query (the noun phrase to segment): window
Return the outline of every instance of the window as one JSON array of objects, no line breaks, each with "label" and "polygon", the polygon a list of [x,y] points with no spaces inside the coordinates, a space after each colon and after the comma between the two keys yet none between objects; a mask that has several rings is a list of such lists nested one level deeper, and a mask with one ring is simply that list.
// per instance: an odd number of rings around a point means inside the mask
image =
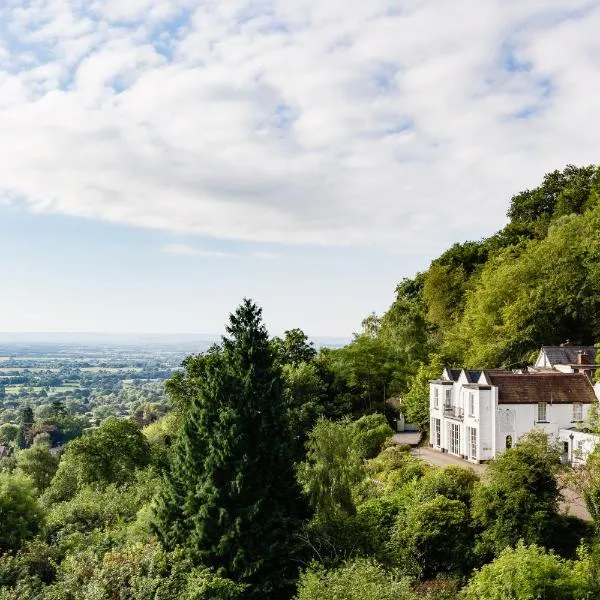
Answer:
[{"label": "window", "polygon": [[477,430],[474,428],[470,428],[469,435],[469,440],[470,458],[477,461]]},{"label": "window", "polygon": [[469,416],[474,416],[475,414],[475,397],[474,393],[469,393]]},{"label": "window", "polygon": [[445,392],[445,408],[450,408],[451,404],[451,396],[452,390],[450,389],[446,389]]},{"label": "window", "polygon": [[538,404],[538,419],[537,417],[538,422],[543,422],[547,421],[547,403],[543,402],[539,403]]},{"label": "window", "polygon": [[578,452],[582,453],[583,452],[584,444],[583,440],[581,440],[577,442],[577,448]]},{"label": "window", "polygon": [[574,421],[578,422],[583,420],[583,408],[582,403],[574,403],[573,406],[573,421]]},{"label": "window", "polygon": [[511,435],[507,435],[505,441],[505,447],[507,450],[511,448],[512,446],[512,437]]},{"label": "window", "polygon": [[434,440],[435,446],[440,447],[441,445],[441,420],[436,418],[436,419],[432,420],[434,421]]},{"label": "window", "polygon": [[436,410],[439,406],[439,390],[436,386],[436,388],[434,388],[434,408],[436,408]]},{"label": "window", "polygon": [[457,455],[460,454],[460,425],[452,423],[450,425],[450,447],[449,449],[450,453]]}]

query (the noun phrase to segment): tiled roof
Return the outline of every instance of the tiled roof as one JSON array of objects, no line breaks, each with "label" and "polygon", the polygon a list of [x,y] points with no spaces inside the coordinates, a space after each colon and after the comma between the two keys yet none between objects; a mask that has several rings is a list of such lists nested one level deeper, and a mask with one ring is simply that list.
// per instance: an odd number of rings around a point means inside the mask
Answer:
[{"label": "tiled roof", "polygon": [[571,373],[549,373],[519,374],[501,373],[492,371],[487,373],[488,378],[493,385],[498,387],[498,404],[522,404],[544,402],[561,404],[579,402],[589,404],[597,401],[593,388],[587,376],[583,374]]},{"label": "tiled roof", "polygon": [[588,357],[588,363],[593,365],[596,361],[597,349],[593,346],[543,346],[542,349],[545,353],[551,365],[560,364],[569,365],[577,363],[577,357],[579,352],[585,352]]},{"label": "tiled roof", "polygon": [[460,375],[461,371],[460,369],[448,369],[449,373],[453,381],[457,381]]}]

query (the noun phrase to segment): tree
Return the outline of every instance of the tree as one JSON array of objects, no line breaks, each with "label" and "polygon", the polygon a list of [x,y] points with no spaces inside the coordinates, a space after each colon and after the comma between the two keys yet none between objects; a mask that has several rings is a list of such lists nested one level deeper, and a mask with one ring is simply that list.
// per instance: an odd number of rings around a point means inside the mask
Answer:
[{"label": "tree", "polygon": [[298,478],[309,501],[317,516],[325,520],[334,519],[339,512],[349,515],[355,514],[355,507],[352,495],[353,489],[365,476],[361,455],[355,441],[355,429],[353,423],[346,419],[336,422],[320,419],[310,433],[307,445],[307,459],[298,467]]},{"label": "tree", "polygon": [[18,440],[20,430],[19,426],[11,423],[5,423],[0,426],[0,444],[5,445],[15,442]]},{"label": "tree", "polygon": [[59,458],[51,453],[48,447],[34,444],[31,448],[20,451],[17,456],[16,465],[19,470],[31,478],[38,492],[43,492],[49,485],[58,468]]},{"label": "tree", "polygon": [[507,548],[501,552],[498,558],[475,573],[460,595],[461,600],[561,600],[592,597],[585,595],[585,583],[574,576],[572,563],[565,561],[535,545],[529,546],[519,543],[516,548]]},{"label": "tree", "polygon": [[39,530],[43,521],[43,513],[35,498],[35,490],[31,482],[27,477],[20,475],[9,475],[0,473],[0,553],[17,549],[26,541],[34,536]]},{"label": "tree", "polygon": [[600,533],[600,446],[597,446],[588,458],[585,467],[574,470],[571,474],[571,478],[576,488],[585,502],[587,508],[593,520],[595,530],[597,537]]},{"label": "tree", "polygon": [[298,364],[285,364],[282,370],[284,382],[284,393],[288,406],[290,424],[292,437],[296,440],[299,453],[303,455],[303,446],[308,434],[320,416],[325,416],[329,410],[325,402],[327,387],[321,376],[317,365],[313,362],[302,362]]},{"label": "tree", "polygon": [[488,482],[476,485],[473,497],[473,515],[475,520],[482,528],[480,551],[497,555],[508,546],[514,546],[521,538],[528,544],[537,544],[548,547],[552,544],[558,520],[557,512],[558,508],[559,492],[556,475],[560,454],[559,450],[548,443],[548,435],[541,431],[535,431],[522,438],[516,446],[508,450],[488,465]]},{"label": "tree", "polygon": [[417,600],[417,596],[410,589],[410,580],[399,578],[393,574],[388,574],[380,565],[369,559],[358,559],[346,563],[341,567],[328,571],[318,567],[311,568],[301,576],[298,586],[298,593],[295,600]]},{"label": "tree", "polygon": [[302,330],[298,329],[286,330],[283,338],[275,337],[271,343],[274,354],[281,365],[290,365],[297,366],[301,363],[309,363],[316,357],[317,353],[312,342],[310,342],[308,338]]},{"label": "tree", "polygon": [[227,576],[238,582],[251,584],[250,598],[284,598],[296,568],[293,562],[294,538],[302,508],[293,470],[293,444],[290,439],[281,373],[276,363],[262,319],[262,310],[249,300],[245,300],[232,316],[221,346],[212,348],[206,355],[189,357],[184,363],[185,372],[175,377],[169,388],[182,412],[182,425],[174,447],[173,460],[155,509],[155,531],[166,548],[184,546],[196,562],[219,569]]},{"label": "tree", "polygon": [[472,548],[474,540],[474,533],[470,526],[470,516],[466,505],[458,500],[451,500],[443,496],[437,496],[431,500],[413,505],[406,514],[399,517],[393,532],[390,546],[399,565],[406,572],[424,579],[432,578],[440,574],[466,574],[472,566]]},{"label": "tree", "polygon": [[60,462],[58,470],[47,493],[48,501],[66,500],[72,497],[80,487],[87,485],[106,485],[111,483],[122,484],[135,478],[136,470],[147,466],[151,459],[150,447],[137,423],[129,419],[119,419],[111,416],[97,429],[88,435],[78,438],[69,444]]}]

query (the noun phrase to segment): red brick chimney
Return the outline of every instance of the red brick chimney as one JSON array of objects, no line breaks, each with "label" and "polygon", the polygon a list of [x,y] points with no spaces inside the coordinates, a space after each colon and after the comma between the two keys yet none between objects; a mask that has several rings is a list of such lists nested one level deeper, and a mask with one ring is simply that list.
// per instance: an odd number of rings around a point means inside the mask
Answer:
[{"label": "red brick chimney", "polygon": [[589,360],[589,356],[587,352],[583,351],[578,351],[577,358],[577,364],[580,365],[586,365],[590,364]]}]

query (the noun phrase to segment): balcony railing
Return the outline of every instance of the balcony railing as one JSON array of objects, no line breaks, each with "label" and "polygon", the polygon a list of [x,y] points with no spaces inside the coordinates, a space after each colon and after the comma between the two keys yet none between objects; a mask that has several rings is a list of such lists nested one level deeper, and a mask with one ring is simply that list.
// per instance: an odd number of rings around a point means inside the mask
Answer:
[{"label": "balcony railing", "polygon": [[444,415],[448,418],[452,418],[462,420],[464,419],[464,409],[459,407],[453,406],[444,406]]}]

